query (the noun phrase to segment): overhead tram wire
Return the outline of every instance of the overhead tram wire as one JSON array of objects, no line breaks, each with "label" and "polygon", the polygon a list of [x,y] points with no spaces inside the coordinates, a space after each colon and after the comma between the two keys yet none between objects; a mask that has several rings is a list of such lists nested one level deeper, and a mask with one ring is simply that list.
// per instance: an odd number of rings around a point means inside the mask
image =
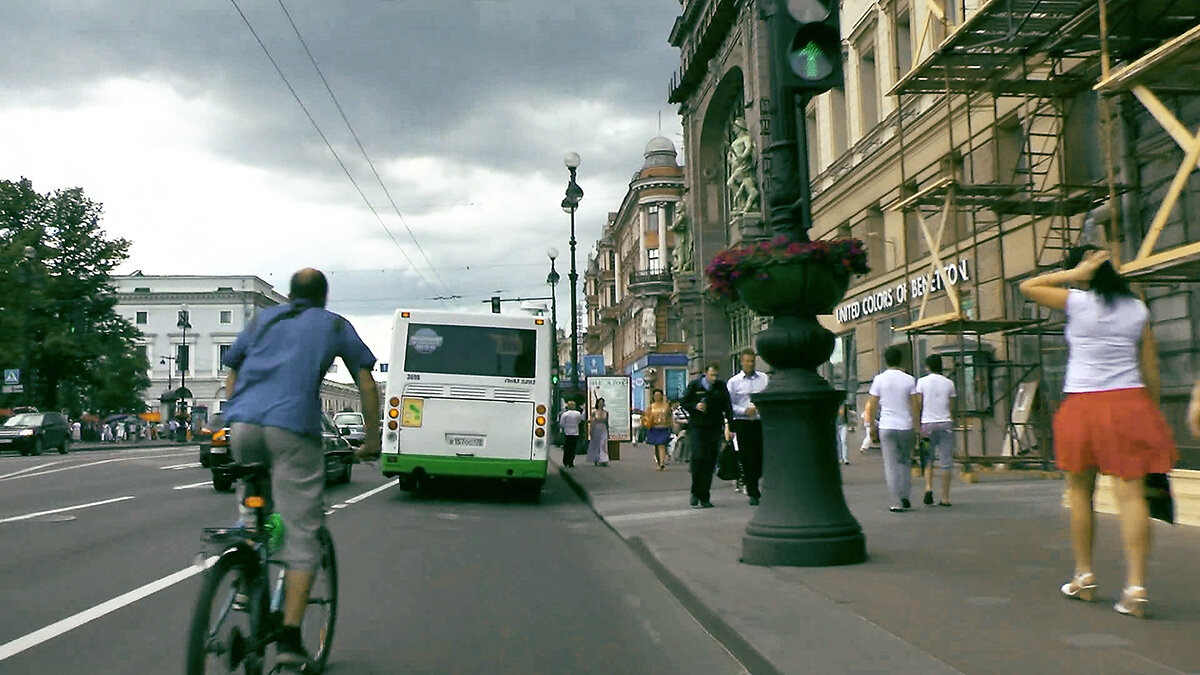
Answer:
[{"label": "overhead tram wire", "polygon": [[430,284],[386,225],[324,133],[296,91],[263,41],[253,27],[247,16],[241,9],[236,0],[230,0],[231,3],[291,94],[306,116],[362,199],[409,265],[411,269],[417,273],[423,283]]},{"label": "overhead tram wire", "polygon": [[452,292],[433,264],[406,221],[360,139],[322,70],[294,21],[283,0],[278,0],[279,5],[309,59],[368,165],[405,229],[411,237],[412,241],[449,296]]}]

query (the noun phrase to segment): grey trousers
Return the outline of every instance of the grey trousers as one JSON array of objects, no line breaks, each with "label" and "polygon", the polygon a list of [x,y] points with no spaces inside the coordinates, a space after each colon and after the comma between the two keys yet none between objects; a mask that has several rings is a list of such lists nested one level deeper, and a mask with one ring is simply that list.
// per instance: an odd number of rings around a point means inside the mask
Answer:
[{"label": "grey trousers", "polygon": [[[320,439],[301,435],[278,428],[235,422],[230,429],[232,456],[239,463],[262,462],[271,468],[271,501],[274,510],[283,518],[284,536],[281,549],[275,557],[287,564],[290,569],[309,571],[316,569],[320,559],[320,550],[317,531],[324,521],[324,454]],[[238,503],[242,504],[244,485],[238,484]]]},{"label": "grey trousers", "polygon": [[911,487],[911,468],[912,454],[915,444],[915,430],[902,430],[880,429],[879,434],[886,483],[892,506],[901,506],[901,500],[909,498]]}]

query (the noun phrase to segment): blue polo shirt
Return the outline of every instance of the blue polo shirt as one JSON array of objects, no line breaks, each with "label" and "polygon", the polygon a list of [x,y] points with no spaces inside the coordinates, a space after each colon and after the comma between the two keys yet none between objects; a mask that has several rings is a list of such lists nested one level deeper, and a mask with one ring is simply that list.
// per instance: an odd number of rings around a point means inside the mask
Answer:
[{"label": "blue polo shirt", "polygon": [[238,337],[221,362],[237,372],[235,388],[223,411],[226,420],[281,428],[306,436],[321,436],[320,383],[336,357],[340,357],[354,378],[363,369],[372,369],[376,359],[347,320],[308,301],[301,300],[260,311],[255,319]]}]

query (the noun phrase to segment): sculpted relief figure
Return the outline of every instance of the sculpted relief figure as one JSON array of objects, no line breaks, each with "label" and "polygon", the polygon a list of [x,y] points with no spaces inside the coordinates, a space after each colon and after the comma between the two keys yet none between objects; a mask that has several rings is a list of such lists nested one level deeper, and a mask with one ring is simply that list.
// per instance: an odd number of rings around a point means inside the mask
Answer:
[{"label": "sculpted relief figure", "polygon": [[730,174],[726,184],[730,191],[730,214],[737,215],[759,211],[759,191],[756,184],[753,142],[744,118],[738,117],[733,120],[733,137],[727,155]]},{"label": "sculpted relief figure", "polygon": [[693,272],[692,261],[692,239],[687,220],[685,201],[681,200],[675,203],[675,211],[671,227],[672,231],[676,233],[675,244],[673,250],[672,271],[676,273]]}]

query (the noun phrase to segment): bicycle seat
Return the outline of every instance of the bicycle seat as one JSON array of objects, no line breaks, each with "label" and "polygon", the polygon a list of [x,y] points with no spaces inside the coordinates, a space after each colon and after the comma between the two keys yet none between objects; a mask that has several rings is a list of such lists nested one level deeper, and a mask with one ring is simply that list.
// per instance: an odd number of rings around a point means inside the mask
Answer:
[{"label": "bicycle seat", "polygon": [[252,463],[238,464],[230,464],[223,467],[223,471],[226,471],[233,479],[258,478],[267,478],[270,474],[270,469],[267,465],[257,462]]}]

